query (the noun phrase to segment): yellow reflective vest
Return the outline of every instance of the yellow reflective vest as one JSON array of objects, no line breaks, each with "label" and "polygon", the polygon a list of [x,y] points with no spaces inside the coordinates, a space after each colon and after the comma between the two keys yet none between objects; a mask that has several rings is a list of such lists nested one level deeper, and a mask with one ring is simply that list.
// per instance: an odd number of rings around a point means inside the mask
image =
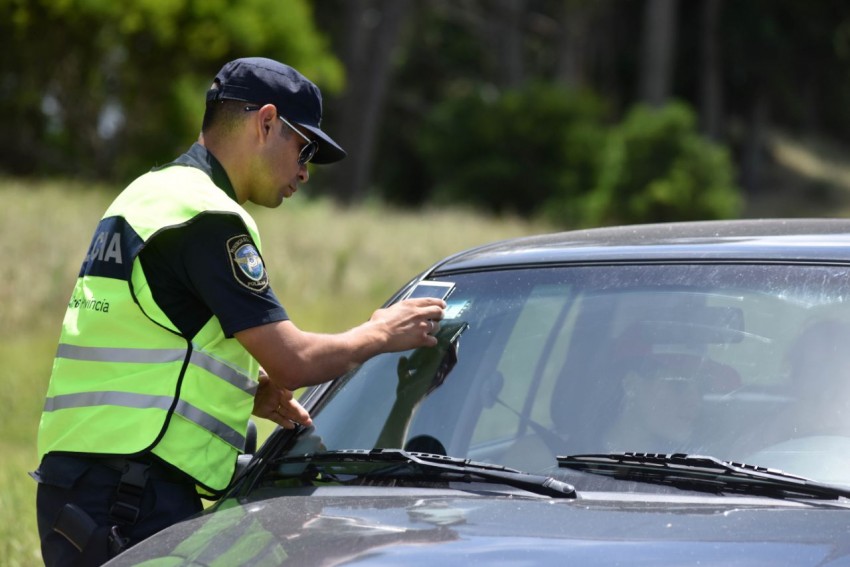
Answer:
[{"label": "yellow reflective vest", "polygon": [[256,224],[247,212],[212,182],[206,173],[193,167],[174,165],[141,176],[121,193],[101,218],[83,264],[67,309],[40,424],[38,439],[39,458],[50,452],[120,455],[132,455],[150,451],[194,478],[201,487],[214,493],[225,489],[233,474],[237,455],[244,450],[245,438],[257,386],[258,364],[236,339],[226,338],[215,316],[193,337],[184,337],[154,301],[137,254],[157,232],[187,223],[200,214],[223,214],[240,216],[259,250],[260,242]]}]

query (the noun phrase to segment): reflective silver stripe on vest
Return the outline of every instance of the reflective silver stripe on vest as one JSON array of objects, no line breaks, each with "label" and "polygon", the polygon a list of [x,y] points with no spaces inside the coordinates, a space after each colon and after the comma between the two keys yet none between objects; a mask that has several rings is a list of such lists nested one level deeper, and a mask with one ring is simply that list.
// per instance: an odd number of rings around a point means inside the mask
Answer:
[{"label": "reflective silver stripe on vest", "polygon": [[194,350],[190,357],[190,363],[204,369],[222,379],[237,388],[253,396],[255,395],[258,387],[258,383],[252,380],[247,376],[237,371],[231,367],[207,354]]},{"label": "reflective silver stripe on vest", "polygon": [[[125,348],[91,347],[77,346],[63,343],[58,346],[57,357],[77,360],[99,362],[138,363],[164,363],[182,361],[185,357],[186,349],[147,349]],[[245,375],[203,352],[193,351],[189,362],[211,373],[237,388],[253,396],[258,388],[258,384]]]},{"label": "reflective silver stripe on vest", "polygon": [[[118,406],[139,409],[158,409],[166,411],[171,407],[174,398],[163,396],[151,396],[143,394],[107,391],[81,393],[61,395],[47,398],[44,407],[45,412],[68,409],[106,405]],[[240,450],[245,450],[245,437],[229,426],[203,411],[180,399],[175,407],[175,412],[192,422],[218,436],[226,442]]]}]

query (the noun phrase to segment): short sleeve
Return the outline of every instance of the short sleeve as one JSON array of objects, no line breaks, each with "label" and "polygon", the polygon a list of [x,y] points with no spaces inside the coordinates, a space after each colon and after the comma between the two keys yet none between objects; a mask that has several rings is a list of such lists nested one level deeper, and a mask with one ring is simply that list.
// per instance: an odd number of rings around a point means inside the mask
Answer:
[{"label": "short sleeve", "polygon": [[235,332],[289,318],[272,290],[264,261],[240,217],[234,214],[203,213],[185,225],[166,229],[152,238],[139,255],[154,298],[160,307],[183,334],[192,338],[215,315],[218,319],[226,336],[231,337]]}]

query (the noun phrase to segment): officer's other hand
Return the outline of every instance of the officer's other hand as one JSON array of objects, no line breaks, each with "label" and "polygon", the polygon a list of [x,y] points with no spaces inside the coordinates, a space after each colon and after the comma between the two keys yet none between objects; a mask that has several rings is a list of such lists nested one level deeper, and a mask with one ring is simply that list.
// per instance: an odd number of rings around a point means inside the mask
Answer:
[{"label": "officer's other hand", "polygon": [[285,429],[293,429],[297,423],[306,426],[312,425],[312,421],[308,412],[295,400],[292,391],[274,386],[265,371],[261,369],[259,377],[259,386],[254,401],[253,415],[273,421]]}]

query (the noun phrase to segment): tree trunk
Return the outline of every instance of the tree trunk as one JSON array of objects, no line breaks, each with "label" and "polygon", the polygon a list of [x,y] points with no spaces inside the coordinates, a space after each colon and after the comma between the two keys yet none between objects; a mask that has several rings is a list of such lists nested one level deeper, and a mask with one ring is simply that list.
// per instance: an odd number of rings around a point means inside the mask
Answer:
[{"label": "tree trunk", "polygon": [[375,2],[347,2],[345,11],[348,33],[344,43],[343,57],[348,79],[348,90],[341,105],[339,142],[348,153],[348,157],[333,169],[329,192],[340,202],[348,204],[361,200],[367,196],[377,135],[392,71],[392,57],[398,42],[400,32],[409,15],[411,5],[410,0],[379,0]]},{"label": "tree trunk", "polygon": [[642,101],[656,107],[664,104],[670,96],[670,89],[672,80],[673,58],[675,48],[677,13],[677,0],[647,0],[645,5],[642,35],[642,53],[639,96]]},{"label": "tree trunk", "polygon": [[560,37],[558,47],[558,58],[555,73],[555,80],[569,86],[578,88],[587,85],[587,64],[591,26],[591,11],[595,8],[586,2],[576,2],[572,0],[563,0],[563,5],[561,9],[560,30]]},{"label": "tree trunk", "polygon": [[702,132],[711,139],[718,140],[722,137],[722,126],[723,110],[721,86],[721,67],[718,28],[718,24],[722,0],[703,0],[702,13],[701,46],[700,107],[700,119]]},{"label": "tree trunk", "polygon": [[525,0],[498,0],[497,4],[498,8],[495,21],[494,47],[499,55],[497,59],[497,74],[501,84],[506,87],[517,87],[524,81],[525,75],[523,52],[523,31],[522,26],[525,4]]},{"label": "tree trunk", "polygon": [[764,92],[757,92],[753,104],[748,121],[744,143],[741,167],[742,184],[746,192],[753,194],[760,192],[763,188],[762,183],[765,142],[769,125],[769,104]]}]

